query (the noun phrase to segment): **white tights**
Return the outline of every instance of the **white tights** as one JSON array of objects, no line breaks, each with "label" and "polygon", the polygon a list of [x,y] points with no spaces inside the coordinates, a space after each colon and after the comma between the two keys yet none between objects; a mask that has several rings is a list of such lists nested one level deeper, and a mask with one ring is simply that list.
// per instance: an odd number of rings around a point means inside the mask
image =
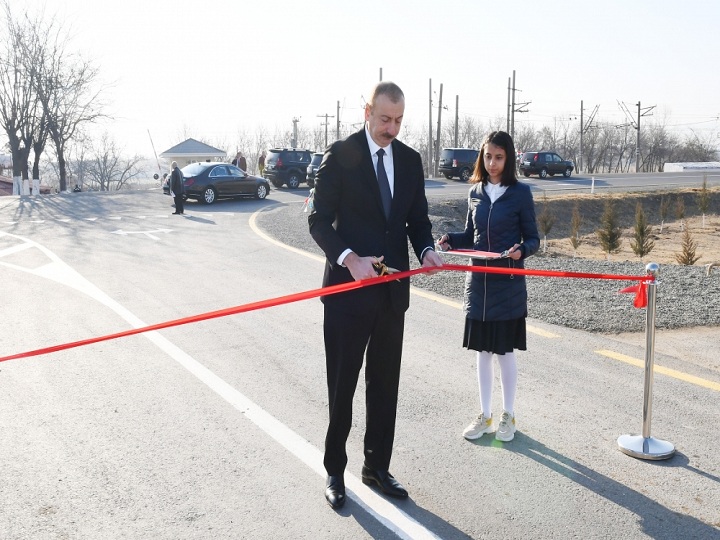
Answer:
[{"label": "white tights", "polygon": [[[485,351],[477,352],[477,372],[481,405],[483,414],[487,417],[491,417],[492,411],[491,404],[494,379],[494,366],[492,360],[493,353]],[[517,362],[515,354],[513,351],[497,356],[501,371],[501,384],[503,403],[503,409],[509,413],[514,414],[514,403],[517,385]]]}]

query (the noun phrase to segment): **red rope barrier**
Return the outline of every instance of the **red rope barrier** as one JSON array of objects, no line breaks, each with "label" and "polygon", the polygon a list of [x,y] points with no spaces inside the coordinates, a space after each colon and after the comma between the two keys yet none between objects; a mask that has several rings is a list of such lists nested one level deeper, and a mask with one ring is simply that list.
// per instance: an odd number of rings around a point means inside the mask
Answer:
[{"label": "red rope barrier", "polygon": [[338,285],[301,292],[196,315],[98,337],[91,338],[0,357],[0,362],[40,355],[138,334],[192,323],[286,304],[322,296],[327,296],[381,283],[408,278],[413,275],[435,271],[451,271],[497,273],[549,277],[578,278],[640,281],[637,286],[629,287],[620,292],[636,292],[635,307],[645,307],[646,303],[638,306],[638,298],[642,298],[647,282],[654,280],[651,276],[631,276],[539,270],[513,269],[492,267],[445,264],[441,267],[420,268],[360,281],[354,281]]}]

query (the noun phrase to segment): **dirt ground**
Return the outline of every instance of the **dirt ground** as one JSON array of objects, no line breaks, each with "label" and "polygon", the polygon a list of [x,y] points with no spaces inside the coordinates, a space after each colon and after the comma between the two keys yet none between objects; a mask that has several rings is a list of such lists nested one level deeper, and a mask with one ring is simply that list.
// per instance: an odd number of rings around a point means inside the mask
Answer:
[{"label": "dirt ground", "polygon": [[[639,259],[632,249],[637,204],[641,202],[647,223],[651,226],[651,238],[655,244],[652,251],[643,258],[643,262],[656,262],[660,264],[679,264],[675,256],[682,253],[685,230],[689,229],[691,241],[696,243],[695,255],[699,258],[696,264],[720,263],[720,188],[712,188],[708,190],[709,204],[704,218],[698,207],[700,188],[680,191],[600,195],[555,195],[551,197],[535,196],[536,212],[540,217],[545,204],[555,220],[547,235],[547,248],[544,252],[543,234],[541,229],[541,245],[537,256],[558,257],[579,257],[587,259],[619,261],[635,261]],[[602,249],[596,232],[600,227],[605,202],[610,197],[616,213],[618,226],[623,229],[620,251],[608,256]],[[443,203],[432,207],[431,212],[439,218],[441,230],[460,230],[464,227],[466,204]],[[576,252],[570,241],[572,214],[576,204],[582,217],[579,232],[581,242]],[[667,208],[664,223],[661,217],[661,207],[663,203]]]}]

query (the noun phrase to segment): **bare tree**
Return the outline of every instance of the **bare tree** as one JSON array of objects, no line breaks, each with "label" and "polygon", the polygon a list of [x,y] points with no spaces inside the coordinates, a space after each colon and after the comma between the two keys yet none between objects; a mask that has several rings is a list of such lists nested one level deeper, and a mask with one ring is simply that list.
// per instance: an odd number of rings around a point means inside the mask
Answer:
[{"label": "bare tree", "polygon": [[87,173],[91,187],[95,188],[101,191],[113,191],[122,189],[130,179],[137,177],[140,171],[136,168],[141,158],[137,156],[130,158],[122,158],[121,154],[114,141],[106,132],[102,137],[98,146],[92,148],[90,152],[91,158],[87,167]]},{"label": "bare tree", "polygon": [[47,123],[48,134],[54,145],[58,161],[60,192],[67,189],[66,175],[67,177],[66,152],[68,144],[79,132],[81,128],[107,116],[102,113],[100,97],[102,90],[97,88],[99,71],[91,62],[67,51],[68,36],[55,20],[51,19],[48,23],[41,22],[33,27],[33,46],[27,46],[23,51],[23,60],[25,69],[30,75],[33,87],[42,106]]},{"label": "bare tree", "polygon": [[28,18],[19,21],[15,19],[8,3],[4,1],[3,6],[6,22],[6,31],[0,44],[0,116],[0,122],[8,138],[8,143],[12,157],[14,183],[13,194],[22,194],[21,180],[28,180],[28,161],[35,133],[35,123],[38,117],[37,98],[31,80],[25,74],[23,52],[31,36],[30,23]]}]

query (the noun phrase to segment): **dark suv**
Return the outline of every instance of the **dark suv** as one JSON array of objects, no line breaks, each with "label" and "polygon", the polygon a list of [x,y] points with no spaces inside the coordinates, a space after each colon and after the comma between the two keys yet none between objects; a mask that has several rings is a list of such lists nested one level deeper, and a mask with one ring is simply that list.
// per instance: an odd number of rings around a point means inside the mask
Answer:
[{"label": "dark suv", "polygon": [[439,173],[444,175],[448,180],[458,176],[462,181],[467,182],[472,174],[479,152],[478,150],[461,148],[446,148],[441,151],[438,167]]},{"label": "dark suv", "polygon": [[563,174],[564,177],[570,177],[574,168],[574,163],[568,160],[564,160],[557,154],[553,152],[525,152],[520,160],[519,167],[520,172],[527,178],[532,174],[538,174],[542,179],[557,174]]},{"label": "dark suv", "polygon": [[298,188],[300,183],[306,180],[306,170],[311,161],[312,152],[306,150],[282,148],[284,149],[272,149],[268,150],[265,163],[264,175],[276,188],[280,188],[285,184],[292,189]]},{"label": "dark suv", "polygon": [[306,180],[307,184],[310,188],[314,188],[316,173],[319,167],[323,157],[324,153],[313,153],[310,164],[307,166],[306,173]]}]

